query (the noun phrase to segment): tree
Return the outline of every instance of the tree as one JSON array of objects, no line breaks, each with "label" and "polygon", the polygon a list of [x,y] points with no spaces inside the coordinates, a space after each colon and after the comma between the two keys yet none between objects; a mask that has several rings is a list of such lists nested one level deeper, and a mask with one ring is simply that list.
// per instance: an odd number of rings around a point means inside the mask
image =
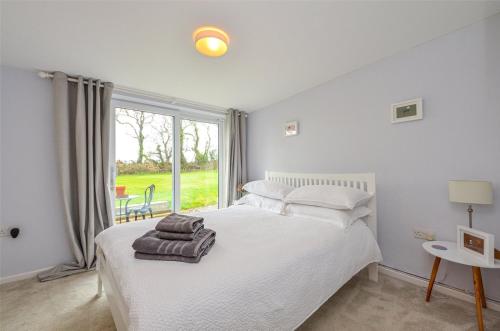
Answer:
[{"label": "tree", "polygon": [[187,165],[187,160],[185,156],[185,151],[187,151],[186,147],[185,149],[186,136],[193,136],[186,132],[186,129],[191,125],[191,121],[181,121],[180,132],[180,156],[181,160],[180,161],[181,165],[181,169],[185,169]]},{"label": "tree", "polygon": [[157,132],[156,139],[156,147],[155,152],[149,153],[156,156],[160,163],[171,163],[172,153],[172,122],[171,118],[163,115],[154,116],[154,120],[153,129]]},{"label": "tree", "polygon": [[210,130],[210,126],[207,125],[206,127],[207,135],[207,140],[205,144],[205,147],[203,155],[206,162],[210,161],[210,148],[212,143],[211,140]]},{"label": "tree", "polygon": [[145,139],[144,130],[145,126],[151,124],[153,119],[153,116],[144,112],[120,108],[117,112],[116,121],[120,124],[125,125],[131,128],[133,132],[131,136],[137,140],[138,146],[138,154],[136,162],[142,164],[145,157],[144,148],[144,143]]},{"label": "tree", "polygon": [[[190,137],[193,141],[192,148],[183,148],[183,151],[189,151],[193,152],[194,156],[194,161],[195,165],[199,166],[208,163],[208,150],[210,146],[210,136],[207,138],[209,139],[208,144],[208,149],[206,145],[204,152],[200,152],[200,130],[199,123],[194,121],[186,121],[186,125],[184,126],[182,134],[184,138]],[[190,127],[192,128],[191,133],[186,129]],[[207,132],[208,134],[208,129]]]},{"label": "tree", "polygon": [[200,152],[199,147],[200,139],[199,132],[199,128],[197,124],[198,123],[193,123],[193,138],[194,144],[192,150],[194,152],[195,156],[195,162],[197,165],[201,165],[205,163],[204,156],[204,154]]},{"label": "tree", "polygon": [[[192,121],[184,121],[183,129],[181,133],[183,138],[184,145],[182,150],[186,152],[189,151],[194,154],[194,164],[197,166],[204,166],[210,162],[217,160],[217,150],[212,148],[212,143],[211,124]],[[206,130],[206,135],[201,134],[202,130]],[[192,143],[187,147],[185,147],[188,141]],[[203,147],[201,146],[203,139],[205,139]]]},{"label": "tree", "polygon": [[217,161],[218,159],[218,153],[216,149],[212,149],[211,151],[210,149],[209,155],[210,161]]}]

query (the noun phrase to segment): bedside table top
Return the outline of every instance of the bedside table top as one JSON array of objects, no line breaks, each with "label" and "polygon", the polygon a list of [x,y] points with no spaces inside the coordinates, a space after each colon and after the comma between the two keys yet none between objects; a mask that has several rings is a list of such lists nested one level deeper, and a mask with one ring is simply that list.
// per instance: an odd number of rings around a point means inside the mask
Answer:
[{"label": "bedside table top", "polygon": [[[423,248],[429,253],[437,257],[453,262],[469,266],[473,266],[477,267],[484,268],[500,269],[500,261],[496,259],[494,265],[487,264],[479,259],[470,254],[465,253],[459,251],[456,242],[443,241],[429,241],[422,244]],[[443,246],[447,248],[446,250],[440,250],[432,247],[432,245],[438,245]]]}]

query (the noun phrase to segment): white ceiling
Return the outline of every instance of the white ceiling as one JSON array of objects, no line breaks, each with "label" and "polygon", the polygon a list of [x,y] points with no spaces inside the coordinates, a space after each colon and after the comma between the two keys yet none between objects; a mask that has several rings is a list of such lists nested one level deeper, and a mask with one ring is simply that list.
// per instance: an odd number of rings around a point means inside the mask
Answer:
[{"label": "white ceiling", "polygon": [[[115,2],[102,3],[22,2],[2,3],[1,58],[3,64],[27,68],[62,71],[105,79],[120,85],[223,107],[235,107],[249,111],[256,110],[368,64],[470,24],[500,11],[500,2],[417,2],[235,2]],[[215,59],[201,56],[194,50],[191,34],[196,27],[207,24],[215,25],[227,31],[231,38],[230,50],[224,57]]]}]

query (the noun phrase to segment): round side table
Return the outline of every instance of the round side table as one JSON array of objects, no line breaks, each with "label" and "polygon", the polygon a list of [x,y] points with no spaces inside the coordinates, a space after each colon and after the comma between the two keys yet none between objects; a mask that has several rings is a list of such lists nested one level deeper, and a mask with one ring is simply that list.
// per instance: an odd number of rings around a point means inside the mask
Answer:
[{"label": "round side table", "polygon": [[441,259],[452,262],[472,267],[476,304],[476,317],[479,331],[484,331],[484,324],[482,314],[482,308],[487,308],[481,273],[481,268],[500,269],[500,261],[496,260],[493,265],[487,264],[472,255],[459,251],[456,242],[442,241],[430,241],[423,243],[423,248],[430,254],[435,256],[434,262],[428,286],[426,297],[427,303],[430,299],[432,290],[438,270]]}]

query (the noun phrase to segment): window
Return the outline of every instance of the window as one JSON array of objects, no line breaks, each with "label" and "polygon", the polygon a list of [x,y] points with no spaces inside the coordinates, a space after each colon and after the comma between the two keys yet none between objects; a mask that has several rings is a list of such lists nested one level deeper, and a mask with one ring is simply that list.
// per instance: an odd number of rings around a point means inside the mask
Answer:
[{"label": "window", "polygon": [[115,163],[112,171],[114,175],[115,221],[119,223],[166,215],[174,211],[187,212],[218,208],[220,192],[219,187],[221,165],[219,155],[223,118],[206,118],[195,114],[149,105],[113,100],[114,116],[114,150]]}]

